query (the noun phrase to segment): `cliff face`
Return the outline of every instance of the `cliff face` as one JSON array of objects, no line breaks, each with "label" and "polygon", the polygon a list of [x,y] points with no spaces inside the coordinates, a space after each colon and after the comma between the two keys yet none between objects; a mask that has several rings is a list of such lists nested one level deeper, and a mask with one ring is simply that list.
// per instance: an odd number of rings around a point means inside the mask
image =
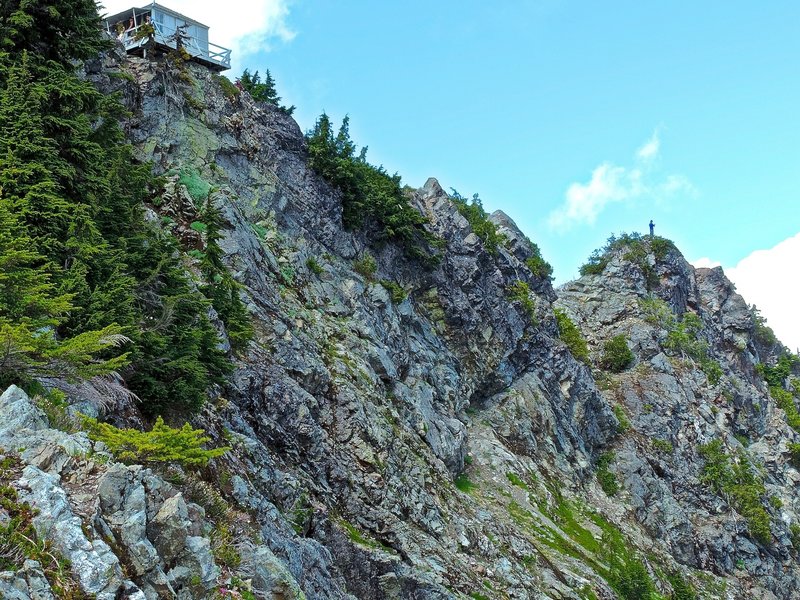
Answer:
[{"label": "cliff face", "polygon": [[[644,241],[642,257],[618,248],[601,274],[584,277],[557,290],[525,265],[533,250],[525,237],[502,212],[491,217],[507,241],[495,254],[487,250],[435,179],[409,194],[445,244],[439,266],[425,270],[392,245],[372,246],[364,233],[342,229],[340,195],[308,168],[304,137],[291,117],[229,89],[202,67],[111,56],[87,65],[86,75],[107,93],[120,92],[132,114],[124,126],[139,155],[164,176],[164,191],[147,210],[191,250],[202,238],[193,226],[206,195],[223,212],[225,262],[236,278],[254,321],[256,337],[238,357],[229,385],[194,421],[231,450],[200,477],[119,465],[81,434],[58,434],[20,389],[10,389],[0,401],[0,408],[28,419],[0,432],[0,447],[10,454],[26,448],[7,481],[46,518],[55,495],[64,509],[36,527],[71,561],[76,582],[99,598],[226,597],[229,588],[245,589],[259,598],[624,598],[689,597],[691,584],[708,598],[800,598],[791,526],[797,522],[796,472],[786,446],[795,436],[754,367],[774,357],[758,355],[751,313],[720,270],[694,270],[674,248],[663,252]],[[712,441],[720,439],[731,470],[746,458],[753,464],[751,490],[768,519],[767,535],[753,523],[753,508],[730,486],[717,488],[705,469]],[[561,338],[553,307],[562,309],[586,336],[593,365],[602,363],[605,342],[622,333],[634,357],[618,374],[577,361]],[[13,598],[37,597],[41,567],[33,565],[0,575],[0,596]],[[82,405],[103,390],[68,388],[69,402]],[[699,326],[679,329],[686,312],[699,316]],[[112,409],[111,418],[131,417],[131,406]],[[689,343],[675,344],[675,331],[688,331]],[[375,256],[375,268],[364,267],[367,254]],[[187,254],[187,270],[198,269]]]}]

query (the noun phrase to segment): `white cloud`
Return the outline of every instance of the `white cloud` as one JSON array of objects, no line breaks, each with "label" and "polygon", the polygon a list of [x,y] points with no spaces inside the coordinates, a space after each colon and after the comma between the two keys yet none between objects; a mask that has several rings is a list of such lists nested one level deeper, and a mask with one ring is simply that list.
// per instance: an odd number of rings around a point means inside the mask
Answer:
[{"label": "white cloud", "polygon": [[[223,3],[206,0],[164,0],[163,5],[205,24],[210,27],[209,38],[212,43],[232,49],[234,62],[239,62],[242,56],[270,49],[270,42],[276,39],[287,43],[297,35],[292,31],[287,22],[290,0],[227,0]],[[105,7],[100,13],[116,14],[132,7],[144,7],[148,3],[131,0],[100,0]]]},{"label": "white cloud", "polygon": [[797,300],[800,295],[800,283],[796,277],[797,267],[800,262],[800,232],[769,249],[755,251],[740,261],[735,267],[724,269],[726,274],[736,286],[738,291],[749,304],[755,304],[767,320],[768,325],[774,330],[778,338],[794,352],[800,347],[800,318],[797,307]]},{"label": "white cloud", "polygon": [[707,257],[702,257],[695,260],[689,261],[695,268],[713,268],[721,265],[721,263]]},{"label": "white cloud", "polygon": [[609,204],[637,200],[645,197],[657,203],[665,202],[678,194],[694,195],[697,191],[685,176],[673,174],[661,177],[655,170],[653,164],[660,151],[660,141],[658,129],[635,153],[633,166],[628,167],[619,166],[606,162],[595,168],[588,183],[574,182],[567,188],[564,204],[549,215],[548,224],[554,230],[565,231],[578,224],[593,225],[598,216]]},{"label": "white cloud", "polygon": [[656,157],[660,149],[660,139],[658,130],[656,130],[648,141],[637,150],[636,155],[639,159],[644,161],[652,159]]}]

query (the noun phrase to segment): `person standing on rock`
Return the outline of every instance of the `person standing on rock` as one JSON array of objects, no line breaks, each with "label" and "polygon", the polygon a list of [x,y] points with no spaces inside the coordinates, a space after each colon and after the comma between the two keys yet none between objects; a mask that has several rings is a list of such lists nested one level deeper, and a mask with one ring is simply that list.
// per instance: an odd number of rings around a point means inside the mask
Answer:
[{"label": "person standing on rock", "polygon": [[655,226],[653,220],[651,219],[649,223],[650,238],[651,237],[653,237],[654,233],[654,228]]}]

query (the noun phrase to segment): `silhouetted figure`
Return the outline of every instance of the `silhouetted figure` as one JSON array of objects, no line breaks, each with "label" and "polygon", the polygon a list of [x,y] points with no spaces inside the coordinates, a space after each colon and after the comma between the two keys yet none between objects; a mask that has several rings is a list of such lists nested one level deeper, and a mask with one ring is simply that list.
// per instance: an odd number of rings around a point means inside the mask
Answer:
[{"label": "silhouetted figure", "polygon": [[654,229],[655,225],[653,221],[651,220],[650,219],[649,226],[650,236],[652,237],[654,234]]}]

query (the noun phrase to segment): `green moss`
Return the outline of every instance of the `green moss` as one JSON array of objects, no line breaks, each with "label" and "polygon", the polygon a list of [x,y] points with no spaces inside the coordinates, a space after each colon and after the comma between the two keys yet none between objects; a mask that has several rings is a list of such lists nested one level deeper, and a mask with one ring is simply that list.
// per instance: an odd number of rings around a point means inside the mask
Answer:
[{"label": "green moss", "polygon": [[314,273],[315,275],[319,275],[325,272],[323,268],[314,257],[308,257],[306,261],[306,265],[310,272]]},{"label": "green moss", "polygon": [[674,448],[672,444],[667,440],[653,438],[652,443],[653,447],[659,452],[666,454],[671,454],[674,452]]}]

